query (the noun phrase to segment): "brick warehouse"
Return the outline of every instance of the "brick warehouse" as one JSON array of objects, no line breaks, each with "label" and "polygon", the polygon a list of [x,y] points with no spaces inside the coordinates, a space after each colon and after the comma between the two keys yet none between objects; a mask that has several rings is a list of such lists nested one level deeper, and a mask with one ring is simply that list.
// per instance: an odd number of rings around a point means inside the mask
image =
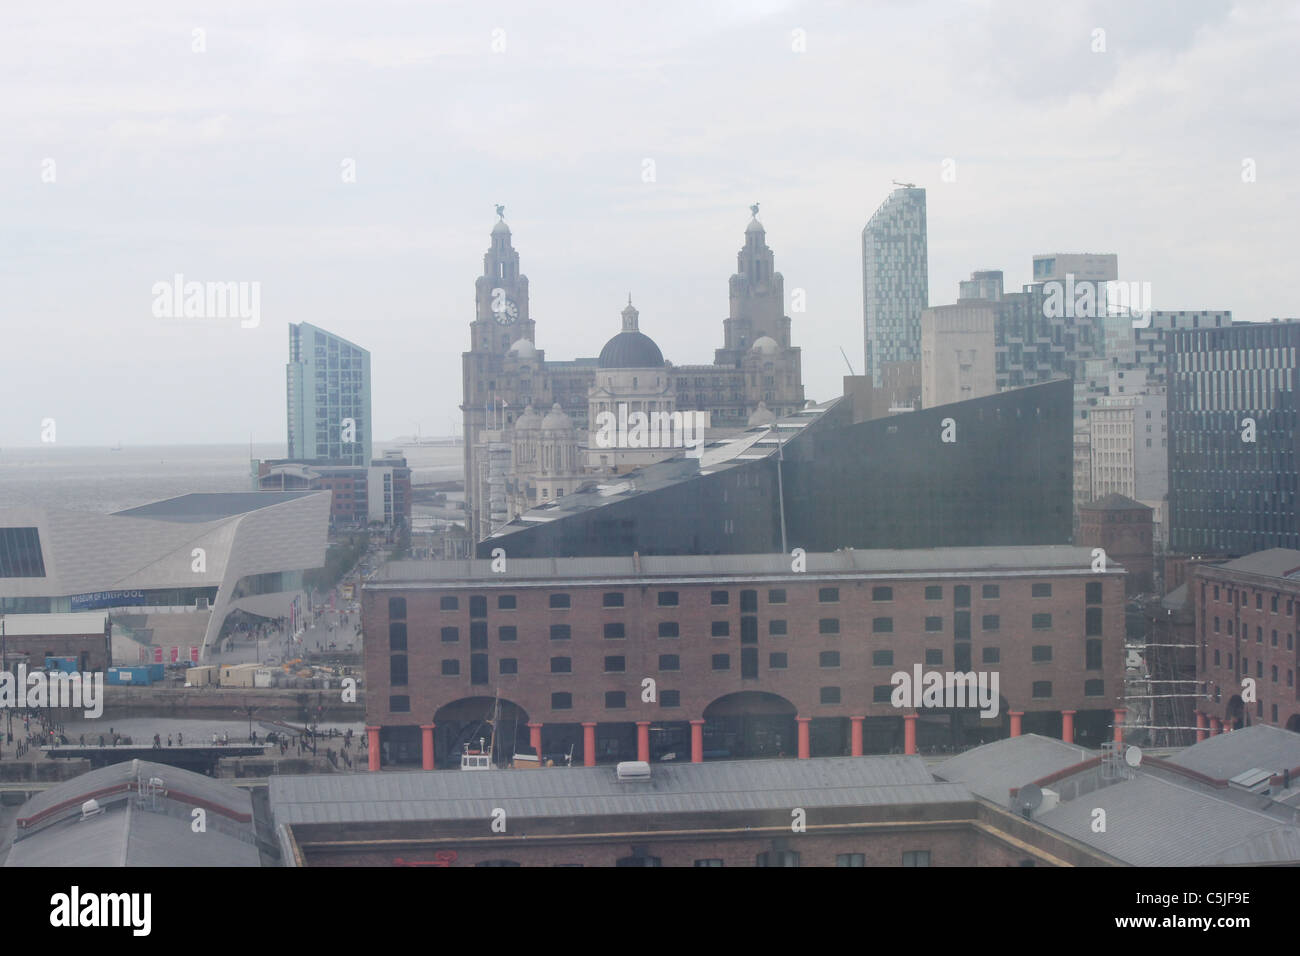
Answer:
[{"label": "brick warehouse", "polygon": [[[486,721],[499,709],[497,757],[510,757],[510,748],[538,751],[544,759],[586,764],[633,757],[644,760],[914,752],[1033,732],[1094,745],[1119,732],[1123,670],[1125,570],[1112,561],[1104,572],[1094,571],[1091,550],[1064,546],[809,553],[805,572],[792,571],[790,558],[772,555],[545,559],[507,559],[504,572],[492,572],[492,560],[389,564],[363,592],[368,727],[372,770],[384,765],[456,766],[463,746],[491,733]],[[997,715],[986,720],[974,709],[898,708],[891,702],[891,674],[924,671],[976,671],[998,679]]]},{"label": "brick warehouse", "polygon": [[[1300,731],[1300,661],[1296,645],[1297,617],[1300,613],[1300,551],[1278,548],[1262,551],[1219,565],[1198,565],[1191,570],[1188,586],[1195,616],[1197,678],[1207,695],[1196,703],[1197,739],[1256,723]],[[1245,701],[1244,678],[1254,680],[1254,702]]]}]

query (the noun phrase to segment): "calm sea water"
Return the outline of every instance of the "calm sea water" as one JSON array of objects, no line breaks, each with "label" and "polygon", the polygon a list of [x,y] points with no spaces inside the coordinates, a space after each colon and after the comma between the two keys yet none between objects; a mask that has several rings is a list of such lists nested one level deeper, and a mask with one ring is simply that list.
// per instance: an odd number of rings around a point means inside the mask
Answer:
[{"label": "calm sea water", "polygon": [[[111,513],[162,499],[197,492],[238,492],[252,490],[249,444],[221,445],[124,446],[119,452],[104,448],[51,446],[0,449],[0,507],[39,506]],[[417,446],[403,449],[417,484],[461,478],[462,449],[454,447]],[[253,458],[281,458],[286,453],[283,444],[253,444]],[[376,456],[385,448],[382,442],[375,445]]]}]

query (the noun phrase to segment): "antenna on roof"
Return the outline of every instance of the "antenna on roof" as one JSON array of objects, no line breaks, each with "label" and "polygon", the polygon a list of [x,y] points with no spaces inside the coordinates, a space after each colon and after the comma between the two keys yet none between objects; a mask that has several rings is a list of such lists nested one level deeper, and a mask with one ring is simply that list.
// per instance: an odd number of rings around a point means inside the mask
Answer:
[{"label": "antenna on roof", "polygon": [[891,182],[895,185],[906,188],[917,188],[914,183],[908,183],[900,182],[895,180]]},{"label": "antenna on roof", "polygon": [[841,345],[840,350],[842,355],[848,367],[851,377],[856,375],[851,364],[848,359],[846,354]]}]

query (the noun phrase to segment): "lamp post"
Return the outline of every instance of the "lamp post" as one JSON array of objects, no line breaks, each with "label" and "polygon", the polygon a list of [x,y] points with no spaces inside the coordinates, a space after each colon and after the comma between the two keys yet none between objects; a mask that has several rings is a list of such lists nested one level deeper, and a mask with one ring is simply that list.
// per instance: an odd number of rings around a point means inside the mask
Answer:
[{"label": "lamp post", "polygon": [[783,448],[774,422],[768,426],[769,432],[777,441],[778,453],[777,469],[778,485],[778,503],[779,507],[782,554],[788,554],[785,516],[784,508],[782,468],[783,458]]}]

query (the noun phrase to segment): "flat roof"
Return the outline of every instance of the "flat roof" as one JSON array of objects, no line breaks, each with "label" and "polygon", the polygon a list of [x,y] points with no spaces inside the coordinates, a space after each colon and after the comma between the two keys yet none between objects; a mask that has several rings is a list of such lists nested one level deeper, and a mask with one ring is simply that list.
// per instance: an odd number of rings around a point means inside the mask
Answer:
[{"label": "flat roof", "polygon": [[1211,565],[1200,565],[1199,567],[1215,568],[1230,571],[1244,572],[1264,576],[1285,579],[1294,579],[1300,576],[1300,550],[1275,548],[1259,551],[1221,564]]},{"label": "flat roof", "polygon": [[104,610],[64,613],[6,613],[3,617],[5,634],[10,637],[56,635],[94,635],[103,636],[108,612]]}]

